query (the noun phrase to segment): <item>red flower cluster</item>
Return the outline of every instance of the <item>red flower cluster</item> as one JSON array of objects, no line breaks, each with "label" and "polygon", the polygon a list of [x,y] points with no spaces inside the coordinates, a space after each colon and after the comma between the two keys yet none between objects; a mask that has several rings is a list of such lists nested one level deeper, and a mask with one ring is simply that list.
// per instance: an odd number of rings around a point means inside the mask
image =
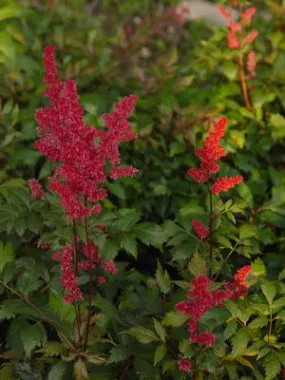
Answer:
[{"label": "red flower cluster", "polygon": [[[83,296],[81,292],[77,283],[77,278],[81,273],[76,273],[73,264],[73,257],[74,245],[65,247],[61,250],[53,253],[52,258],[61,262],[61,282],[63,287],[67,293],[64,298],[65,302],[71,302],[83,300]],[[93,268],[97,267],[103,269],[104,272],[108,272],[112,274],[117,274],[117,269],[113,260],[110,260],[104,263],[102,257],[98,253],[98,249],[93,242],[89,241],[89,248],[86,244],[82,243],[82,252],[88,260],[80,260],[78,263],[78,271],[84,271],[89,269],[90,267]],[[100,286],[106,282],[106,278],[102,275],[97,277],[97,282]]]},{"label": "red flower cluster", "polygon": [[226,299],[234,299],[246,295],[248,287],[245,282],[247,276],[251,270],[251,266],[245,266],[238,271],[234,277],[234,283],[225,283],[225,289],[220,289],[211,291],[209,288],[211,284],[211,280],[205,275],[201,275],[195,278],[191,283],[192,289],[187,295],[188,300],[181,302],[176,305],[176,311],[180,312],[189,316],[188,323],[189,338],[192,343],[198,343],[207,346],[213,346],[215,342],[215,336],[210,332],[199,332],[198,323],[202,316],[213,307],[222,305]]},{"label": "red flower cluster", "polygon": [[[219,159],[226,155],[226,150],[220,146],[220,142],[224,135],[227,122],[228,122],[225,117],[221,117],[210,130],[201,149],[196,149],[195,152],[196,156],[200,159],[200,168],[190,168],[187,173],[191,176],[194,181],[199,182],[207,182],[211,177],[213,173],[217,173],[220,168],[217,162]],[[219,177],[214,183],[211,188],[212,194],[217,194],[223,191],[227,191],[239,183],[244,179],[240,176],[234,176],[232,177]],[[203,239],[208,236],[208,230],[197,220],[193,220],[192,225],[199,237]]]},{"label": "red flower cluster", "polygon": [[[44,49],[44,63],[46,74],[43,80],[49,85],[44,94],[50,99],[50,106],[37,110],[36,116],[38,123],[39,140],[36,144],[36,148],[54,162],[58,163],[50,182],[50,190],[59,195],[61,204],[67,213],[67,218],[74,219],[87,216],[93,213],[99,213],[101,209],[100,203],[107,195],[106,189],[100,188],[108,176],[115,179],[126,176],[131,176],[137,173],[137,169],[131,167],[120,167],[119,142],[134,140],[136,136],[127,120],[128,116],[133,112],[136,101],[135,95],[127,97],[115,105],[115,111],[103,116],[105,129],[97,129],[83,123],[83,108],[80,106],[75,83],[70,78],[64,83],[60,78],[54,62],[54,45]],[[107,160],[111,162],[111,169],[107,174],[105,169]]]},{"label": "red flower cluster", "polygon": [[39,181],[35,179],[30,179],[28,182],[33,198],[37,199],[38,198],[43,198],[44,196],[44,192],[41,185]]},{"label": "red flower cluster", "polygon": [[195,219],[193,219],[191,224],[194,229],[196,233],[201,239],[205,239],[209,235],[209,231],[199,220]]},{"label": "red flower cluster", "polygon": [[222,177],[218,178],[212,186],[211,189],[212,193],[216,195],[217,194],[218,194],[222,191],[227,191],[232,188],[236,185],[243,181],[243,177],[239,175],[235,176],[229,177]]},{"label": "red flower cluster", "polygon": [[182,359],[177,362],[178,368],[181,372],[189,372],[192,368],[192,364],[190,360],[188,359]]},{"label": "red flower cluster", "polygon": [[[243,48],[244,46],[252,44],[255,39],[258,35],[258,30],[253,30],[248,33],[246,37],[244,37],[245,32],[248,26],[252,23],[252,19],[256,11],[256,7],[251,7],[240,13],[240,22],[233,21],[232,16],[232,12],[227,11],[225,7],[222,6],[218,8],[220,12],[225,19],[229,21],[228,26],[228,47],[231,49],[236,49]],[[252,55],[252,51],[248,58],[247,69],[248,67],[248,73],[247,80],[255,76],[255,66],[256,68],[255,59],[255,55]]]},{"label": "red flower cluster", "polygon": [[256,71],[255,73],[256,67],[256,56],[254,50],[251,50],[248,55],[247,60],[247,68],[248,74],[247,79],[248,79],[252,78],[256,76]]}]

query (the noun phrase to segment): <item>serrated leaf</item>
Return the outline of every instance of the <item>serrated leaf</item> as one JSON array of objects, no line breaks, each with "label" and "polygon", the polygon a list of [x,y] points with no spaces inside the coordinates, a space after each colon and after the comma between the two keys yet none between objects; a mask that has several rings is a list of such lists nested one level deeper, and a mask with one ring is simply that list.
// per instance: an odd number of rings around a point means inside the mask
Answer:
[{"label": "serrated leaf", "polygon": [[23,342],[25,352],[27,357],[30,357],[32,351],[35,347],[42,346],[45,342],[47,338],[46,335],[44,328],[40,325],[36,324],[32,325],[30,325],[23,329],[21,333],[21,338]]},{"label": "serrated leaf", "polygon": [[55,342],[49,342],[45,343],[43,347],[39,350],[37,352],[45,353],[44,354],[45,356],[50,357],[58,356],[63,353],[64,353],[66,349],[65,348],[62,344],[62,343],[54,341]]},{"label": "serrated leaf", "polygon": [[121,345],[116,345],[111,349],[110,356],[108,360],[111,363],[115,363],[123,361],[127,359],[130,355],[131,354],[129,349],[128,348],[128,347]]},{"label": "serrated leaf", "polygon": [[234,320],[233,320],[229,322],[226,327],[224,331],[224,335],[225,339],[227,339],[234,335],[236,333],[237,329],[237,322]]},{"label": "serrated leaf", "polygon": [[165,373],[170,371],[175,368],[176,368],[176,361],[172,360],[169,360],[164,363],[163,364],[162,373],[165,374]]},{"label": "serrated leaf", "polygon": [[165,342],[166,336],[166,331],[165,329],[160,322],[155,319],[153,319],[154,323],[155,330],[157,334],[163,342]]},{"label": "serrated leaf", "polygon": [[189,262],[187,267],[191,274],[193,274],[195,277],[200,275],[201,274],[206,274],[207,272],[206,263],[204,259],[196,252],[195,252],[193,256]]},{"label": "serrated leaf", "polygon": [[168,312],[170,313],[167,313],[162,322],[162,324],[167,326],[178,327],[184,324],[188,319],[189,318],[185,315],[180,313],[172,312]]},{"label": "serrated leaf", "polygon": [[49,293],[49,305],[52,310],[53,311],[57,314],[58,314],[61,320],[72,323],[75,321],[75,313],[73,305],[69,303],[64,303],[63,298],[56,295],[51,291]]},{"label": "serrated leaf", "polygon": [[164,272],[160,263],[158,262],[156,273],[156,280],[159,287],[162,292],[162,293],[166,294],[170,291],[171,287],[171,281],[168,272],[165,270]]},{"label": "serrated leaf", "polygon": [[180,352],[185,355],[188,353],[190,348],[191,344],[189,339],[184,339],[179,342],[179,347],[178,345],[179,352]]},{"label": "serrated leaf", "polygon": [[234,335],[235,336],[231,339],[232,345],[232,356],[235,357],[242,355],[246,348],[248,343],[248,335],[245,330],[241,329]]},{"label": "serrated leaf", "polygon": [[261,276],[266,275],[266,269],[264,264],[261,259],[258,258],[253,262],[251,266],[252,266],[252,271],[251,271],[253,275],[257,277]]},{"label": "serrated leaf", "polygon": [[281,364],[277,357],[271,354],[265,359],[263,365],[265,369],[266,375],[266,380],[272,380],[277,378],[278,373],[279,373],[281,368]]},{"label": "serrated leaf", "polygon": [[264,327],[268,322],[267,317],[263,316],[261,316],[257,318],[252,321],[248,326],[250,328],[256,329],[259,328]]},{"label": "serrated leaf", "polygon": [[14,250],[12,244],[8,243],[6,245],[2,242],[0,240],[0,272],[2,272],[5,265],[14,260],[15,256]]},{"label": "serrated leaf", "polygon": [[129,334],[133,336],[140,342],[144,344],[147,344],[155,341],[159,341],[159,337],[155,334],[155,332],[146,328],[142,326],[136,326],[138,327],[133,327],[128,330]]},{"label": "serrated leaf", "polygon": [[229,239],[228,239],[224,236],[218,235],[216,238],[217,242],[220,243],[221,246],[224,247],[228,248],[232,248],[232,245]]},{"label": "serrated leaf", "polygon": [[263,279],[261,287],[263,293],[265,296],[269,304],[272,304],[272,302],[275,296],[277,291],[276,287],[274,283],[268,280]]},{"label": "serrated leaf", "polygon": [[128,234],[128,235],[123,236],[121,240],[120,239],[120,244],[121,248],[125,250],[126,252],[131,254],[133,257],[137,258],[137,243],[135,239]]},{"label": "serrated leaf", "polygon": [[136,235],[137,238],[143,243],[147,245],[153,244],[154,246],[159,245],[164,243],[166,239],[166,235],[162,228],[159,226],[152,223],[140,223],[134,227],[133,231]]},{"label": "serrated leaf", "polygon": [[160,344],[162,345],[157,346],[154,354],[154,366],[156,366],[165,356],[167,352],[167,349],[165,345],[164,344]]}]

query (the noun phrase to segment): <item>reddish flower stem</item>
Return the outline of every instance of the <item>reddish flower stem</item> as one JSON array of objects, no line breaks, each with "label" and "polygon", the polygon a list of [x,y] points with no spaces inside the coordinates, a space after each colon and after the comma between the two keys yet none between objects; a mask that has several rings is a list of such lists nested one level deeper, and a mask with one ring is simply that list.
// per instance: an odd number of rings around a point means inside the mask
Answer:
[{"label": "reddish flower stem", "polygon": [[[77,233],[75,220],[73,218],[73,243],[74,247],[73,252],[73,257],[74,261],[75,271],[76,276],[78,276],[78,258],[77,239]],[[76,321],[78,333],[78,338],[80,346],[81,346],[81,336],[80,332],[81,320],[81,312],[80,305],[75,302],[73,302],[73,304],[75,311],[76,317]]]},{"label": "reddish flower stem", "polygon": [[[89,237],[88,224],[87,217],[84,217],[84,225],[86,241],[87,249],[88,253],[89,265],[88,276],[89,274],[88,287],[88,314],[86,326],[85,340],[84,345],[84,349],[87,349],[89,331],[90,329],[90,323],[92,311],[92,280],[93,282],[92,275],[92,259],[90,249]],[[85,196],[85,205],[87,208],[87,200]]]},{"label": "reddish flower stem", "polygon": [[251,111],[253,109],[249,95],[246,81],[244,69],[244,65],[243,56],[241,55],[237,58],[238,72],[242,93],[246,108]]}]

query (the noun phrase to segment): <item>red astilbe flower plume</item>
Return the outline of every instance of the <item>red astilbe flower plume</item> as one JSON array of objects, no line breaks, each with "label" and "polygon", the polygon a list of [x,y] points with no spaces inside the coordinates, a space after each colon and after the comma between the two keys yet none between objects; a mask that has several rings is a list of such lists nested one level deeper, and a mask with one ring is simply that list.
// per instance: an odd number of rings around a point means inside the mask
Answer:
[{"label": "red astilbe flower plume", "polygon": [[[73,80],[69,79],[64,82],[60,79],[54,60],[55,46],[49,46],[44,50],[45,82],[49,85],[44,94],[50,99],[50,106],[37,110],[36,116],[38,123],[38,132],[39,138],[35,147],[52,161],[57,163],[57,167],[50,181],[50,191],[54,192],[59,195],[61,205],[65,209],[68,219],[78,219],[101,211],[100,201],[107,197],[107,191],[101,187],[108,177],[113,178],[132,176],[137,173],[137,168],[120,166],[119,144],[123,141],[130,141],[137,137],[133,131],[127,119],[134,110],[136,95],[130,95],[114,105],[116,110],[103,116],[105,129],[97,129],[84,124],[83,115],[84,111],[79,102],[76,85]],[[106,161],[111,161],[111,169],[107,174],[106,169]]]},{"label": "red astilbe flower plume", "polygon": [[254,51],[252,50],[251,50],[248,55],[247,60],[247,65],[248,75],[247,79],[250,79],[256,76],[256,71],[255,73],[256,67],[256,56]]},{"label": "red astilbe flower plume", "polygon": [[220,169],[217,161],[221,158],[226,155],[225,149],[220,146],[220,140],[224,137],[227,120],[225,117],[221,117],[214,125],[209,131],[203,146],[199,149],[195,149],[195,154],[200,160],[200,168],[192,168],[187,171],[188,175],[191,176],[194,181],[199,182],[207,182],[210,178],[212,173],[217,173]]},{"label": "red astilbe flower plume", "polygon": [[44,192],[41,185],[39,181],[35,179],[29,179],[28,182],[33,198],[37,199],[38,198],[42,199],[44,196]]},{"label": "red astilbe flower plume", "polygon": [[179,361],[178,359],[177,366],[178,364],[178,369],[182,372],[189,372],[192,368],[192,364],[190,360],[188,359],[180,359]]},{"label": "red astilbe flower plume", "polygon": [[73,268],[73,246],[66,246],[61,250],[53,253],[52,258],[61,262],[61,282],[63,287],[67,293],[64,297],[64,301],[70,303],[83,300],[83,296],[80,290],[76,280],[76,275]]},{"label": "red astilbe flower plume", "polygon": [[239,283],[241,285],[246,285],[246,281],[245,283],[247,277],[252,270],[252,266],[250,265],[246,265],[238,270],[234,277],[235,282]]},{"label": "red astilbe flower plume", "polygon": [[212,193],[216,195],[223,191],[225,192],[232,188],[238,184],[243,181],[243,177],[239,175],[235,176],[229,177],[222,177],[218,178],[212,186],[211,189]]},{"label": "red astilbe flower plume", "polygon": [[192,179],[198,182],[202,183],[208,181],[209,177],[210,179],[211,174],[207,172],[207,171],[203,169],[192,168],[188,170],[187,174],[192,177]]},{"label": "red astilbe flower plume", "polygon": [[209,231],[199,220],[195,219],[193,219],[191,224],[194,229],[196,233],[199,237],[200,239],[204,239],[208,237],[209,233]]},{"label": "red astilbe flower plume", "polygon": [[256,12],[256,8],[255,7],[251,7],[247,9],[246,10],[246,11],[241,14],[241,16],[242,20],[247,21],[249,23],[251,23],[252,19]]},{"label": "red astilbe flower plume", "polygon": [[191,283],[191,290],[187,296],[188,300],[180,302],[175,307],[177,311],[188,316],[188,326],[189,338],[192,343],[204,345],[210,347],[214,345],[215,341],[215,335],[208,331],[199,332],[199,322],[203,315],[213,307],[222,306],[225,300],[229,299],[235,299],[247,295],[248,286],[246,285],[245,280],[252,268],[248,265],[238,270],[234,277],[234,282],[226,282],[223,289],[210,290],[212,280],[205,275],[200,275],[193,279]]}]

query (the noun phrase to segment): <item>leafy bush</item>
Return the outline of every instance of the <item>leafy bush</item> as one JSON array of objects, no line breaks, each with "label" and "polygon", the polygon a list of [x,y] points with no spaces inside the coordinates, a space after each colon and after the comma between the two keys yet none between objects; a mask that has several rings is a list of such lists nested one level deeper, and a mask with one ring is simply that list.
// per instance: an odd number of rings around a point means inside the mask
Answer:
[{"label": "leafy bush", "polygon": [[[31,0],[20,2],[6,0],[0,8],[0,138],[0,224],[1,358],[0,377],[8,379],[141,379],[275,379],[284,377],[285,358],[284,269],[284,138],[285,118],[284,89],[284,5],[282,1],[213,1],[225,18],[225,26],[209,25],[201,20],[190,20],[188,4],[174,1],[90,2],[85,0],[68,2],[50,1],[44,4]],[[54,43],[57,47],[57,73],[53,59]],[[44,50],[45,86],[42,82],[43,70],[41,59]],[[75,80],[80,94],[80,106],[77,97]]]}]

